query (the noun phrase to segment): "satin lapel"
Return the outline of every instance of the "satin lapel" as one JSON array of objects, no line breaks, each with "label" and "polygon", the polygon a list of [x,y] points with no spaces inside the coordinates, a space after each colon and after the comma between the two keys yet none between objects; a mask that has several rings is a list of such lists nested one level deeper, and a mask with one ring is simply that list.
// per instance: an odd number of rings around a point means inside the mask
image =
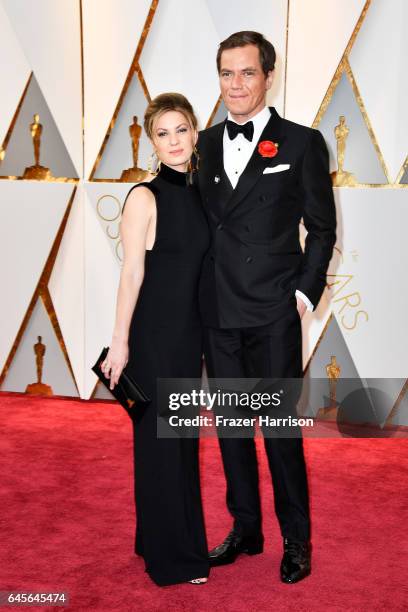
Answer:
[{"label": "satin lapel", "polygon": [[282,126],[282,119],[274,108],[270,106],[271,117],[260,136],[259,140],[255,147],[254,151],[238,181],[237,185],[232,194],[224,210],[223,218],[231,213],[231,212],[246,196],[262,175],[264,168],[271,164],[271,158],[266,157],[262,157],[258,151],[258,143],[265,140],[270,140],[278,143],[280,147],[284,137]]}]

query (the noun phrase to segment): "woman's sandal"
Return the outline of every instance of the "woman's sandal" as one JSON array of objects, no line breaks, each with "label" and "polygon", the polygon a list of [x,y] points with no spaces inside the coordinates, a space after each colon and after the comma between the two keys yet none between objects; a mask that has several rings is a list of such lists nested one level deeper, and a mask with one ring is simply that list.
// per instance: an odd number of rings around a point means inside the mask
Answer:
[{"label": "woman's sandal", "polygon": [[188,582],[192,584],[196,584],[200,585],[201,584],[205,584],[208,580],[208,578],[198,578],[188,581]]}]

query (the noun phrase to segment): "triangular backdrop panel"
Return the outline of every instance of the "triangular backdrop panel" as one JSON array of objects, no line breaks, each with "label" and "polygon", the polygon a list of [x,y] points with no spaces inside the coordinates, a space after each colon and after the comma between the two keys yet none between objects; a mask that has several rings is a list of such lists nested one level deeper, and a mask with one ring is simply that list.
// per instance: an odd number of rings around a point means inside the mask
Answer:
[{"label": "triangular backdrop panel", "polygon": [[[93,178],[104,179],[120,179],[123,170],[133,167],[132,141],[130,136],[129,127],[133,122],[133,117],[137,116],[138,124],[143,127],[143,117],[148,103],[136,72],[132,76],[130,84],[123,101],[114,126],[110,134],[99,163]],[[139,168],[147,169],[149,158],[153,150],[152,146],[143,128],[139,141],[139,145],[138,160],[137,164]]]},{"label": "triangular backdrop panel", "polygon": [[407,111],[408,105],[408,82],[401,74],[401,68],[406,62],[408,55],[408,38],[405,29],[396,25],[408,23],[408,3],[404,0],[394,0],[390,2],[373,0],[368,11],[350,55],[350,63],[366,108],[392,180],[396,178],[407,155],[408,131]]},{"label": "triangular backdrop panel", "polygon": [[307,414],[311,414],[316,415],[319,409],[327,406],[324,400],[325,396],[329,397],[329,380],[327,379],[326,367],[330,362],[332,355],[336,356],[337,362],[341,369],[341,378],[358,379],[358,373],[356,369],[351,356],[335,318],[333,317],[328,324],[324,334],[312,358],[304,378],[303,388],[302,411],[304,415],[307,407]]},{"label": "triangular backdrop panel", "polygon": [[42,383],[51,386],[54,395],[60,395],[78,397],[78,392],[61,348],[41,298],[38,299],[2,386],[2,391],[13,391],[24,392],[28,384],[37,383],[36,361],[34,347],[38,340],[38,336],[41,336],[41,342],[46,346],[43,362]]},{"label": "triangular backdrop panel", "polygon": [[337,170],[337,143],[334,131],[339,122],[339,115],[345,115],[346,124],[350,131],[346,140],[345,160],[344,167],[346,171],[352,172],[359,183],[369,183],[388,184],[387,180],[356,99],[347,76],[344,72],[336,88],[326,111],[318,127],[324,136],[330,152],[330,171]]},{"label": "triangular backdrop panel", "polygon": [[33,74],[12,132],[6,151],[6,156],[0,167],[0,175],[5,176],[23,176],[25,168],[35,164],[33,141],[31,135],[30,125],[33,121],[34,114],[39,114],[39,122],[42,126],[42,131],[40,145],[40,165],[48,167],[54,177],[61,177],[78,178],[68,151],[35,77]]},{"label": "triangular backdrop panel", "polygon": [[228,112],[222,99],[213,118],[210,125],[215,125],[223,121],[227,116]]},{"label": "triangular backdrop panel", "polygon": [[120,97],[140,39],[151,4],[151,0],[103,0],[88,0],[82,3],[83,11],[84,94],[85,108],[84,114],[85,124],[85,177],[89,177],[96,160]]},{"label": "triangular backdrop panel", "polygon": [[10,264],[3,266],[2,275],[3,290],[2,295],[2,315],[7,324],[0,326],[0,368],[2,369],[16,337],[42,272],[70,199],[73,188],[71,184],[34,181],[1,181],[2,196],[0,206],[3,220],[7,216],[7,231],[0,242],[0,260]]},{"label": "triangular backdrop panel", "polygon": [[27,0],[1,0],[29,64],[38,82],[45,99],[74,165],[75,171],[58,173],[59,176],[80,176],[82,172],[82,89],[81,64],[80,3],[73,0],[58,2],[51,0],[43,0],[32,3],[27,11]]},{"label": "triangular backdrop panel", "polygon": [[[337,364],[340,368],[340,379],[347,379],[344,386],[340,385],[340,392],[337,398],[340,402],[349,394],[354,392],[362,393],[361,389],[365,389],[368,399],[367,405],[355,405],[354,409],[348,416],[357,420],[361,418],[374,419],[368,422],[375,423],[382,426],[389,415],[404,385],[405,379],[391,378],[367,378],[360,380],[359,374],[336,318],[334,316],[330,322],[321,341],[318,346],[305,376],[303,385],[302,412],[307,408],[307,413],[316,415],[320,408],[330,408],[330,392],[329,381],[326,371],[326,367],[330,362],[332,354],[336,357]],[[371,408],[371,414],[367,415],[367,407]]]},{"label": "triangular backdrop panel", "polygon": [[404,426],[408,426],[408,392],[405,393],[396,411],[391,420],[391,425],[398,426],[402,425]]},{"label": "triangular backdrop panel", "polygon": [[48,285],[49,290],[70,361],[78,388],[82,397],[83,391],[84,338],[84,242],[83,184],[79,184],[77,188],[70,212]]},{"label": "triangular backdrop panel", "polygon": [[289,119],[310,126],[314,120],[323,99],[330,84],[365,4],[365,0],[343,0],[339,2],[327,2],[327,0],[296,0],[290,3],[288,49],[288,60],[286,84],[286,111],[285,116]]},{"label": "triangular backdrop panel", "polygon": [[328,325],[324,335],[310,363],[307,374],[313,378],[326,378],[326,366],[329,364],[331,355],[336,355],[337,362],[341,369],[341,378],[358,378],[358,372],[356,368],[351,355],[337,321],[334,316]]},{"label": "triangular backdrop panel", "polygon": [[177,91],[183,93],[190,101],[197,115],[201,129],[205,127],[219,95],[218,79],[215,64],[216,51],[220,39],[205,0],[160,0],[152,25],[140,58],[140,65],[151,96],[153,97],[165,91]]},{"label": "triangular backdrop panel", "polygon": [[7,133],[12,120],[31,71],[31,69],[23,52],[1,1],[0,2],[0,39],[2,43],[2,47],[8,51],[0,54],[0,80],[1,102],[0,125],[0,143],[2,143]]}]

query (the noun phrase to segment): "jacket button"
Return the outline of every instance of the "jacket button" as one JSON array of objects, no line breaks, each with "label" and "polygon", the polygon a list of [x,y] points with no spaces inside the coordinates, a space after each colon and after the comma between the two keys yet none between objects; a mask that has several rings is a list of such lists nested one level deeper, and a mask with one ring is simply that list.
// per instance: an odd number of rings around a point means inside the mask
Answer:
[{"label": "jacket button", "polygon": [[215,259],[213,255],[211,255],[210,258],[211,261],[214,261]]},{"label": "jacket button", "polygon": [[263,194],[263,196],[262,194],[259,198],[259,199],[262,203],[263,202],[267,200],[267,196]]},{"label": "jacket button", "polygon": [[223,227],[222,223],[220,223],[218,224],[216,229],[218,230],[222,230],[223,228]]},{"label": "jacket button", "polygon": [[245,261],[247,262],[245,263],[251,263],[252,261],[252,257],[250,256],[248,256]]}]

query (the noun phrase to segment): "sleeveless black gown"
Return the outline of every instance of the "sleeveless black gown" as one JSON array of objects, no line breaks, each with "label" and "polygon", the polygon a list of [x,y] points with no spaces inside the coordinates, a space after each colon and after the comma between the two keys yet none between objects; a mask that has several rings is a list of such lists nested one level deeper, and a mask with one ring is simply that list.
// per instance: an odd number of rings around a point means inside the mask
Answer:
[{"label": "sleeveless black gown", "polygon": [[162,164],[160,172],[150,183],[141,183],[133,186],[129,192],[142,185],[151,190],[155,197],[157,211],[156,236],[153,250],[146,250],[144,278],[130,325],[129,336],[129,358],[126,370],[152,399],[152,403],[145,408],[136,410],[137,415],[133,418],[136,524],[135,552],[144,558],[147,571],[156,584],[163,586],[182,582],[209,575],[208,552],[204,526],[199,479],[198,439],[157,438],[157,403],[156,378],[201,378],[202,332],[198,303],[198,285],[203,257],[209,246],[209,230],[196,187],[187,184],[187,175]]}]

